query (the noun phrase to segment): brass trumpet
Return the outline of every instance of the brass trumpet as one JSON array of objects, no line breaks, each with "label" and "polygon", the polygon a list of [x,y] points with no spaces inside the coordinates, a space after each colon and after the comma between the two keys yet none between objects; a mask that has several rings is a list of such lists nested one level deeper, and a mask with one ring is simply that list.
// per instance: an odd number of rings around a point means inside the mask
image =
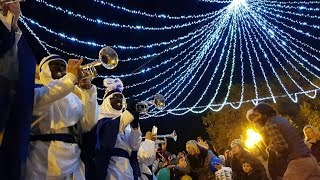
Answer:
[{"label": "brass trumpet", "polygon": [[115,50],[108,46],[103,48],[99,51],[99,60],[89,63],[80,67],[80,79],[94,78],[97,77],[98,74],[96,69],[95,68],[96,66],[100,66],[101,65],[107,69],[114,69],[118,64],[119,60],[118,55]]},{"label": "brass trumpet", "polygon": [[[177,139],[177,135],[175,131],[175,130],[170,134],[162,135],[158,135],[152,136],[158,138],[159,139],[160,138],[164,138],[164,139],[168,138],[172,138],[175,142]],[[141,137],[144,138],[146,137]]]},{"label": "brass trumpet", "polygon": [[161,109],[165,107],[165,100],[164,96],[160,94],[156,94],[155,96],[154,94],[154,99],[151,101],[144,101],[137,103],[136,108],[138,112],[143,113],[147,113],[149,108],[149,105],[154,105],[157,109]]}]

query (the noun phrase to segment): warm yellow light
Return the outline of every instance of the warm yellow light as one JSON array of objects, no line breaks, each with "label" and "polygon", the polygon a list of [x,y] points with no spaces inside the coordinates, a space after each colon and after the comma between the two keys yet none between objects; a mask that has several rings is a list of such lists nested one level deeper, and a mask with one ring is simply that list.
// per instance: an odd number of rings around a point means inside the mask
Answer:
[{"label": "warm yellow light", "polygon": [[259,143],[262,139],[261,135],[253,130],[254,129],[248,129],[247,132],[247,138],[245,142],[246,147],[251,148],[253,148],[255,144]]}]

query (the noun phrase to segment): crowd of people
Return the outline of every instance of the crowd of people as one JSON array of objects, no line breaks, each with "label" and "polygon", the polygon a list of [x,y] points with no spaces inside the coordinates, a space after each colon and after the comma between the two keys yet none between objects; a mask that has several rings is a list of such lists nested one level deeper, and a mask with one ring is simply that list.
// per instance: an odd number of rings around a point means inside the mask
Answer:
[{"label": "crowd of people", "polygon": [[[308,125],[302,130],[305,135],[304,141],[289,121],[278,115],[271,105],[262,102],[248,111],[246,117],[253,124],[263,137],[263,142],[266,148],[268,162],[266,165],[260,157],[246,149],[241,139],[234,139],[230,145],[231,150],[225,150],[224,154],[219,154],[209,140],[204,141],[201,137],[186,142],[185,151],[180,152],[176,155],[167,151],[167,140],[159,140],[156,135],[150,131],[146,132],[144,141],[139,123],[141,113],[137,107],[138,100],[134,99],[127,100],[123,94],[124,86],[121,80],[117,78],[104,78],[105,93],[102,104],[98,106],[97,97],[97,89],[90,78],[83,78],[81,74],[86,72],[81,67],[82,59],[71,59],[67,62],[58,55],[52,54],[42,59],[39,64],[39,84],[33,87],[18,85],[25,81],[23,73],[17,76],[23,68],[18,65],[18,42],[22,36],[17,23],[20,13],[19,2],[7,6],[16,15],[12,25],[1,27],[0,56],[0,65],[7,68],[1,69],[0,82],[7,82],[11,85],[9,89],[1,89],[0,97],[8,100],[1,102],[1,116],[6,117],[1,123],[0,135],[1,153],[1,170],[5,169],[3,160],[8,153],[3,150],[18,147],[11,144],[10,140],[17,139],[12,123],[22,124],[17,117],[11,114],[15,96],[9,93],[15,92],[20,93],[15,87],[32,90],[28,97],[32,94],[32,107],[19,111],[30,128],[22,127],[31,131],[21,131],[28,134],[27,143],[22,139],[18,142],[23,147],[28,147],[25,166],[19,179],[69,179],[87,179],[91,180],[114,179],[124,180],[134,179],[149,180],[153,179],[166,180],[187,180],[191,179],[208,180],[261,180],[272,179],[297,180],[320,179],[320,134],[316,127]],[[31,102],[27,98],[25,102]]]}]

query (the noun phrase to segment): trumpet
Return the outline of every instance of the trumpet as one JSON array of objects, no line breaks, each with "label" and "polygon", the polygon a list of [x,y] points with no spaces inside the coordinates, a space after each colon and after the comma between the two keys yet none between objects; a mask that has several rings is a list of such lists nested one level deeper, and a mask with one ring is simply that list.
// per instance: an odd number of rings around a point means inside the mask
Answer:
[{"label": "trumpet", "polygon": [[165,140],[155,140],[155,144],[166,144],[168,142]]},{"label": "trumpet", "polygon": [[156,94],[155,96],[154,94],[154,99],[151,101],[143,101],[136,104],[136,108],[138,112],[143,113],[147,113],[149,108],[149,105],[153,105],[158,109],[162,109],[165,105],[165,100],[164,96],[160,94]]},{"label": "trumpet", "polygon": [[118,55],[115,50],[108,46],[103,48],[99,51],[99,60],[89,63],[80,67],[80,79],[94,78],[97,77],[98,74],[96,69],[95,68],[96,66],[100,66],[101,65],[107,69],[114,69],[118,64],[119,60]]},{"label": "trumpet", "polygon": [[[177,139],[177,135],[175,130],[170,134],[162,135],[158,135],[152,136],[158,138],[162,138],[166,139],[167,138],[172,138],[175,142]],[[144,138],[146,137],[141,137]],[[165,139],[164,141],[166,141]]]}]

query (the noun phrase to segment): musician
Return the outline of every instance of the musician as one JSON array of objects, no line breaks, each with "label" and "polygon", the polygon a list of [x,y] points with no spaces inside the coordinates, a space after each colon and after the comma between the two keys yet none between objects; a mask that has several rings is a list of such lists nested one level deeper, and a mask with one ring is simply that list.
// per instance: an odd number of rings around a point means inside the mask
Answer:
[{"label": "musician", "polygon": [[[139,124],[139,112],[136,111],[136,102],[128,103],[122,93],[123,89],[123,85],[120,79],[106,78],[104,81],[104,86],[106,87],[106,91],[103,102],[100,107],[99,117],[99,121],[97,124],[97,129],[96,133],[98,134],[96,145],[96,150],[95,159],[104,159],[99,162],[95,160],[96,174],[94,179],[137,179],[140,174],[139,166],[137,156],[137,152],[140,146],[142,133],[141,132]],[[105,174],[105,177],[101,177]]]},{"label": "musician", "polygon": [[26,179],[85,179],[84,172],[84,166],[80,158],[80,149],[78,145],[79,134],[83,131],[88,131],[96,124],[98,116],[97,91],[96,86],[92,85],[90,79],[85,79],[80,81],[81,86],[74,85],[79,81],[80,64],[82,60],[71,59],[67,64],[59,55],[51,55],[42,59],[39,65],[40,71],[40,79],[43,86],[34,89],[34,105],[33,114],[35,117],[32,127],[32,134],[30,137],[29,153],[27,161]]},{"label": "musician", "polygon": [[154,175],[152,166],[156,159],[156,155],[157,147],[152,134],[149,130],[146,134],[145,139],[146,140],[142,142],[140,147],[138,151],[139,166],[141,171],[141,180],[152,180],[157,178]]},{"label": "musician", "polygon": [[0,5],[0,87],[0,144],[1,148],[0,155],[0,177],[3,179],[21,179],[25,167],[27,152],[28,137],[30,128],[30,124],[32,116],[33,101],[34,83],[34,69],[36,61],[31,49],[28,44],[19,28],[18,23],[21,11],[19,2],[10,2],[9,4],[5,3],[1,0]]}]

